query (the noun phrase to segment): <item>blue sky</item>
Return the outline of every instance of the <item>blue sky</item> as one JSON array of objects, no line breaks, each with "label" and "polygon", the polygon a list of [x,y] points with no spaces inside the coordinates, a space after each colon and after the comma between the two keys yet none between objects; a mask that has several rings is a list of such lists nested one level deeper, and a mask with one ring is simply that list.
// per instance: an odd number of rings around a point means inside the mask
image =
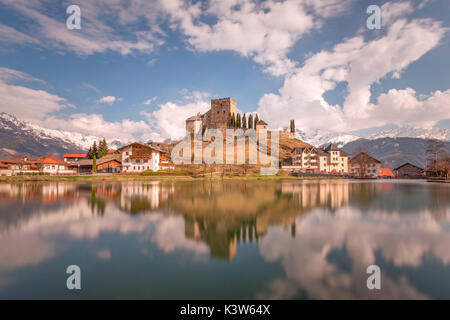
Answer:
[{"label": "blue sky", "polygon": [[[386,1],[324,0],[273,1],[193,1],[169,0],[161,1],[81,0],[76,2],[36,0],[0,0],[0,92],[3,97],[0,102],[0,110],[46,127],[115,138],[147,140],[179,137],[183,133],[184,118],[207,110],[211,98],[233,96],[242,112],[257,112],[274,128],[288,125],[290,119],[296,119],[297,128],[307,131],[364,132],[401,126],[450,128],[449,18],[450,2],[445,0]],[[372,4],[381,6],[382,29],[368,30],[366,8]],[[66,7],[76,3],[81,9],[81,30],[68,30]]]}]

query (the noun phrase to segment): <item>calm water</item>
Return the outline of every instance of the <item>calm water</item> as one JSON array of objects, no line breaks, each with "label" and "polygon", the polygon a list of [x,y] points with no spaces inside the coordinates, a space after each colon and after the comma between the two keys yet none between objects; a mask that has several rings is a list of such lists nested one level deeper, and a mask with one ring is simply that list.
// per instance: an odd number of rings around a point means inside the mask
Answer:
[{"label": "calm water", "polygon": [[[195,299],[199,298],[250,299],[258,298],[295,299],[380,298],[450,298],[450,185],[411,181],[389,181],[357,182],[344,180],[322,181],[286,181],[168,182],[82,183],[38,183],[0,184],[0,298],[61,298],[65,299],[94,298]],[[66,267],[73,264],[81,267],[81,290],[67,290],[66,285]],[[373,264],[381,267],[381,290],[368,290],[366,286],[366,267]]]}]

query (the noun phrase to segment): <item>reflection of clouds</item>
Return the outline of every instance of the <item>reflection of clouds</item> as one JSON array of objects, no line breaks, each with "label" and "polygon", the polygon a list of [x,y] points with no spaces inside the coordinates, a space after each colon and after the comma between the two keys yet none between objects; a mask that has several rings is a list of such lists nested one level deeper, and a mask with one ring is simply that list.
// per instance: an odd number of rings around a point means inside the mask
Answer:
[{"label": "reflection of clouds", "polygon": [[[396,267],[406,266],[419,268],[425,254],[430,254],[444,264],[449,265],[450,258],[450,210],[438,224],[430,213],[412,214],[386,214],[382,212],[372,212],[364,214],[345,206],[333,214],[319,209],[314,210],[308,215],[297,219],[296,224],[297,235],[293,238],[281,228],[271,228],[266,236],[260,242],[260,252],[264,259],[272,262],[280,261],[286,273],[287,280],[278,279],[272,282],[258,298],[286,298],[293,297],[303,288],[311,298],[375,298],[425,298],[425,296],[416,290],[404,276],[392,279],[382,272],[382,290],[378,294],[366,288],[367,275],[365,271],[367,266],[376,263],[375,254],[379,253]],[[345,249],[351,261],[350,270],[340,270],[337,264],[329,261],[329,255],[333,250],[342,251]]]},{"label": "reflection of clouds", "polygon": [[[86,239],[95,240],[103,233],[110,232],[116,232],[124,235],[133,233],[138,234],[139,239],[138,243],[144,245],[149,242],[164,252],[171,252],[177,250],[182,250],[192,252],[194,257],[208,253],[208,247],[203,243],[188,239],[184,235],[184,221],[182,217],[168,217],[158,213],[134,217],[123,213],[113,206],[108,206],[106,218],[92,214],[87,202],[81,200],[80,202],[61,208],[56,212],[44,212],[35,214],[30,219],[25,221],[13,232],[0,234],[0,271],[12,270],[21,267],[38,264],[46,260],[53,258],[56,253],[62,251],[67,247],[60,237],[66,237],[78,240]],[[106,248],[92,253],[103,259],[109,259],[111,255],[110,251]]]},{"label": "reflection of clouds", "polygon": [[105,260],[110,260],[111,258],[111,251],[108,249],[103,249],[105,250],[101,250],[97,251],[97,255],[100,259]]},{"label": "reflection of clouds", "polygon": [[157,244],[159,248],[166,252],[171,252],[175,250],[184,250],[189,251],[198,255],[208,254],[209,250],[208,246],[204,243],[190,239],[185,237],[185,222],[183,217],[179,216],[158,216],[158,220],[154,222],[157,227],[151,237],[152,242]]}]

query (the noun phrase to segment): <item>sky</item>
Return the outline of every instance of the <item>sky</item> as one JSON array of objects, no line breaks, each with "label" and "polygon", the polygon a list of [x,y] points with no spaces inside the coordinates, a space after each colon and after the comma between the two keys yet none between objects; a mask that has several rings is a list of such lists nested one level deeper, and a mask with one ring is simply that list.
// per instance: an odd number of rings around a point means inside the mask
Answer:
[{"label": "sky", "polygon": [[[404,126],[450,128],[450,0],[381,1],[347,0],[246,1],[236,0],[183,1],[179,0],[79,0],[75,1],[35,0],[0,0],[0,111],[45,127],[116,139],[147,141],[184,136],[186,118],[209,109],[211,98],[234,97],[241,113],[256,113],[274,129],[288,126],[290,118],[295,120],[296,128],[306,132],[361,133]],[[70,15],[65,10],[75,3],[81,10],[81,29],[68,29],[66,22]],[[381,29],[369,29],[367,7],[377,5],[381,10]]]}]

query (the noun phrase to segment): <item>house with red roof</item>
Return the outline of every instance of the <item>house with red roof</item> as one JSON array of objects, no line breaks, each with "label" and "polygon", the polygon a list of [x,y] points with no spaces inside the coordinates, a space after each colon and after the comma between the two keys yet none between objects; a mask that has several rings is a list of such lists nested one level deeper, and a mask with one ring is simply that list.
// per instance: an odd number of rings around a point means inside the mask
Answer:
[{"label": "house with red roof", "polygon": [[393,178],[395,177],[393,173],[390,168],[380,168],[380,178]]},{"label": "house with red roof", "polygon": [[53,156],[41,156],[30,160],[30,162],[34,163],[37,168],[41,172],[53,175],[64,175],[73,174],[76,172],[69,167],[69,163],[58,158]]},{"label": "house with red roof", "polygon": [[63,157],[64,161],[69,163],[73,163],[80,160],[85,159],[87,159],[87,154],[64,154]]}]

